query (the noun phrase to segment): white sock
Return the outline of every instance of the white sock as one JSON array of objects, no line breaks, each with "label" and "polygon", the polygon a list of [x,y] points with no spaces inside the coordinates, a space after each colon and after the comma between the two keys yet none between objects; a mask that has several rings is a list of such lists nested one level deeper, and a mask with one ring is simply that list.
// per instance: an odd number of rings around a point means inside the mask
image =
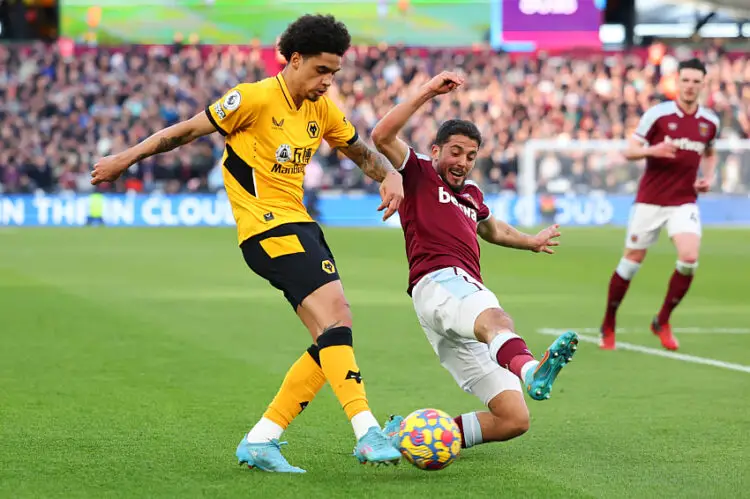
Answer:
[{"label": "white sock", "polygon": [[633,278],[640,268],[641,264],[627,259],[623,257],[620,261],[616,269],[616,273],[624,280],[629,281]]},{"label": "white sock", "polygon": [[527,374],[529,370],[534,369],[539,365],[539,361],[535,360],[531,360],[524,364],[521,370],[522,380],[522,382],[525,382]]},{"label": "white sock", "polygon": [[460,416],[463,427],[464,446],[467,448],[483,443],[483,440],[481,430],[481,426],[476,412],[467,413]]},{"label": "white sock", "polygon": [[279,439],[283,433],[284,429],[274,422],[264,417],[263,416],[256,424],[247,435],[246,439],[248,443],[263,443],[268,442],[274,439]]},{"label": "white sock", "polygon": [[488,346],[490,351],[490,355],[493,361],[497,363],[497,354],[501,347],[510,340],[516,338],[520,338],[517,334],[509,332],[499,334],[492,339]]},{"label": "white sock", "polygon": [[366,434],[370,428],[374,427],[381,428],[374,416],[370,411],[364,411],[354,415],[351,419],[351,423],[357,440],[361,439]]},{"label": "white sock", "polygon": [[688,263],[678,260],[676,263],[676,268],[677,272],[685,276],[689,276],[694,274],[696,269],[698,265],[697,261],[693,263]]}]

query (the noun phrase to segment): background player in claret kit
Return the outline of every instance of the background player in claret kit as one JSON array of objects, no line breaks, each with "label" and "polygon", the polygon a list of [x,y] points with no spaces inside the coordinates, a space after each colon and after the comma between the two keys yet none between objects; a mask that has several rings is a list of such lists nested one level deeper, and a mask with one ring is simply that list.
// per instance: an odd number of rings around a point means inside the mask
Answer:
[{"label": "background player in claret kit", "polygon": [[[423,86],[416,96],[396,106],[376,126],[372,134],[376,146],[404,175],[405,197],[399,211],[406,242],[406,251],[409,264],[409,289],[420,324],[444,367],[451,373],[460,387],[481,399],[490,411],[463,414],[455,419],[463,434],[463,447],[469,447],[483,442],[508,440],[524,433],[529,427],[529,415],[519,380],[523,382],[529,395],[538,400],[549,398],[552,385],[561,368],[570,361],[577,347],[577,334],[570,332],[561,335],[545,353],[541,361],[535,360],[523,339],[515,333],[512,319],[500,306],[496,297],[482,282],[480,271],[480,249],[476,233],[491,244],[552,254],[559,233],[556,225],[546,228],[534,236],[524,234],[492,216],[477,185],[465,180],[472,169],[482,140],[480,132],[472,122],[451,119],[440,126],[429,157],[418,154],[397,136],[410,117],[425,103],[438,95],[448,93],[463,83],[463,77],[445,71]],[[403,419],[396,415],[386,424],[385,433],[395,436]]]},{"label": "background player in claret kit", "polygon": [[[706,68],[697,58],[680,63],[678,70],[678,100],[659,103],[645,112],[624,155],[630,160],[646,159],[646,166],[631,213],[626,237],[624,254],[610,280],[605,316],[601,328],[601,349],[615,349],[616,313],[632,280],[644,259],[648,248],[657,241],[662,228],[666,226],[667,232],[677,251],[677,260],[662,307],[651,323],[651,331],[658,336],[664,348],[675,351],[680,346],[670,327],[670,314],[687,293],[697,267],[701,237],[701,225],[697,199],[698,193],[708,192],[713,182],[716,165],[716,157],[713,145],[719,134],[719,119],[712,111],[699,105],[698,99],[704,84]],[[702,164],[702,178],[697,177]]]},{"label": "background player in claret kit", "polygon": [[352,318],[332,255],[319,226],[311,219],[302,202],[304,169],[324,139],[357,163],[366,175],[380,182],[385,220],[395,213],[403,196],[402,178],[383,156],[366,146],[340,110],[325,94],[341,66],[341,59],[351,43],[347,28],[330,16],[305,15],[292,23],[281,37],[278,47],[288,62],[280,74],[252,84],[242,83],[193,118],[163,130],[123,153],[102,159],[94,168],[92,184],[114,180],[131,165],[151,155],[164,152],[216,131],[227,137],[222,169],[225,185],[236,221],[240,248],[249,267],[283,293],[315,341],[289,370],[279,391],[262,418],[237,446],[238,461],[267,471],[304,472],[288,463],[280,451],[279,439],[283,431],[328,381],[351,421],[357,440],[355,455],[362,462],[380,463],[397,462],[401,455],[392,448],[370,410],[352,346]]}]

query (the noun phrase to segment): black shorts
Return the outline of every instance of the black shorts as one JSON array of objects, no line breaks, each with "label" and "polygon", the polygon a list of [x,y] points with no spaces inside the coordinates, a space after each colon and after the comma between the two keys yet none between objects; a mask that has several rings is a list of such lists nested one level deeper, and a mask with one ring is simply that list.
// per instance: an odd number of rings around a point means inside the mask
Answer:
[{"label": "black shorts", "polygon": [[318,224],[314,222],[284,224],[249,238],[240,245],[246,263],[255,273],[267,280],[275,287],[283,292],[285,297],[295,310],[307,296],[325,284],[339,279],[333,255],[325,240],[323,233]]}]

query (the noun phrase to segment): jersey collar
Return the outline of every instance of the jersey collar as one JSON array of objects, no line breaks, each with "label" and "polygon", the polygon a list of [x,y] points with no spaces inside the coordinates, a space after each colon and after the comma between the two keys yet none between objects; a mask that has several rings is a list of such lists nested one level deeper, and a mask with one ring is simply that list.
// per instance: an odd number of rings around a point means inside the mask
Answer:
[{"label": "jersey collar", "polygon": [[689,113],[684,109],[680,106],[679,102],[675,99],[674,102],[678,112],[677,114],[681,117],[686,116],[692,117],[697,116],[698,113],[700,109],[700,105],[697,106],[695,111],[691,113]]},{"label": "jersey collar", "polygon": [[295,107],[294,102],[289,91],[285,81],[280,71],[275,77],[290,110],[296,112],[298,109]]}]

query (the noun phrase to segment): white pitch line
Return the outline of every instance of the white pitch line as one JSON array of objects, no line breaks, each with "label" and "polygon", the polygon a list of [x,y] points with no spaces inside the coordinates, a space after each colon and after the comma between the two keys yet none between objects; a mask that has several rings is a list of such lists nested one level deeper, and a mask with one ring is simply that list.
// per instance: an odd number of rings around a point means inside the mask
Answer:
[{"label": "white pitch line", "polygon": [[[741,335],[750,334],[750,328],[736,328],[714,327],[689,327],[681,328],[677,327],[672,329],[673,333],[686,334],[739,334]],[[594,333],[598,334],[600,332],[599,328],[569,328],[565,330],[571,330],[583,333]],[[617,334],[624,333],[629,334],[639,332],[646,332],[646,329],[639,329],[617,328]],[[560,330],[563,328],[556,328],[554,330]]]},{"label": "white pitch line", "polygon": [[[750,373],[750,366],[726,362],[713,359],[684,354],[646,347],[642,346],[618,341],[616,345],[618,350],[629,350],[647,354],[692,363],[712,366],[735,371]],[[538,332],[546,335],[557,336],[570,330],[566,329],[540,328]],[[579,334],[579,340],[599,345],[599,338]]]}]

